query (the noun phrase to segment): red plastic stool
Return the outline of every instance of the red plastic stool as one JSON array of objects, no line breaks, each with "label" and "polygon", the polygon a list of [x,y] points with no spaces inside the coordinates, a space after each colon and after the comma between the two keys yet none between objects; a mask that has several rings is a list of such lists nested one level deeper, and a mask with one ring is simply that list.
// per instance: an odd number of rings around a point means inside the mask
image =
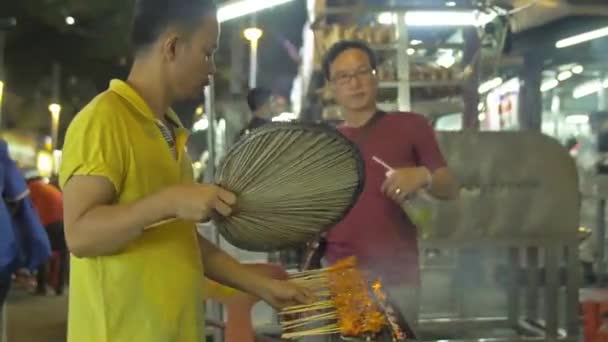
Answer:
[{"label": "red plastic stool", "polygon": [[585,342],[608,342],[608,290],[600,289],[585,289],[581,291],[581,308],[583,317],[584,329],[584,336]]}]

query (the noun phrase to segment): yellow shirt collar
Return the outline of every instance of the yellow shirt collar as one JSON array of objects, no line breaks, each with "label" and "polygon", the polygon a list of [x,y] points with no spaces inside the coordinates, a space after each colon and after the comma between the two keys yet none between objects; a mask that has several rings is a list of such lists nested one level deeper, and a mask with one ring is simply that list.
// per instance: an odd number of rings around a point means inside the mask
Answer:
[{"label": "yellow shirt collar", "polygon": [[[135,108],[138,113],[151,120],[158,122],[158,120],[144,99],[128,84],[121,80],[115,79],[110,82],[109,89],[126,100]],[[190,134],[189,130],[184,127],[176,113],[170,108],[166,114],[167,118],[173,122],[178,127],[174,129],[176,135],[175,140],[178,159],[182,156],[182,150],[186,145]]]},{"label": "yellow shirt collar", "polygon": [[[157,120],[153,112],[143,98],[138,94],[136,90],[132,88],[129,84],[121,80],[115,79],[110,82],[109,89],[123,98],[128,101],[131,105],[135,107],[138,112],[147,118],[155,121]],[[174,122],[178,127],[184,129],[183,125],[175,112],[170,108],[166,114],[167,118]]]}]

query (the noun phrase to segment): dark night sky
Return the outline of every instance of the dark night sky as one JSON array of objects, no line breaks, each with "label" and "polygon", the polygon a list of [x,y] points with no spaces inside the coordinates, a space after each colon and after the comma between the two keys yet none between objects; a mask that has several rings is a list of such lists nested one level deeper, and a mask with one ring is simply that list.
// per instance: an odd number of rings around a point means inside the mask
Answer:
[{"label": "dark night sky", "polygon": [[[259,43],[259,58],[258,85],[275,89],[281,92],[288,92],[298,67],[288,54],[281,41],[286,38],[299,50],[302,43],[302,30],[306,20],[306,0],[295,0],[286,4],[260,12],[257,16],[257,26],[264,30],[264,34]],[[252,17],[247,17],[223,24],[222,45],[228,43],[232,30],[239,28],[239,24],[248,27]],[[242,61],[246,71],[249,61],[247,53]],[[219,58],[228,58],[225,54],[220,53]],[[247,44],[246,39],[242,38],[243,44]]]},{"label": "dark night sky", "polygon": [[299,48],[302,43],[302,32],[306,17],[306,0],[295,0],[294,2],[284,5],[284,8],[277,8],[276,10],[265,13],[260,16],[260,24],[267,28],[268,34],[265,40],[261,42],[260,51],[261,82],[267,83],[274,78],[273,71],[281,75],[285,75],[286,79],[280,79],[280,82],[287,82],[289,87],[291,87],[292,78],[297,72],[297,65],[290,59],[288,54],[282,47],[279,40],[282,36],[290,41]]},{"label": "dark night sky", "polygon": [[[48,131],[46,107],[50,100],[52,65],[55,61],[62,65],[62,103],[72,103],[71,109],[67,105],[63,119],[67,120],[93,96],[106,87],[109,79],[126,75],[128,64],[123,62],[129,54],[127,35],[131,12],[131,1],[117,0],[30,0],[21,2],[0,1],[0,17],[15,16],[18,22],[17,26],[9,31],[5,58],[7,89],[18,95],[21,100],[8,106],[15,113],[6,119],[15,124],[28,122],[27,128]],[[303,25],[306,19],[306,0],[295,1],[258,13],[258,25],[266,32],[260,43],[259,55],[260,61],[259,84],[272,88],[279,88],[286,96],[298,68],[281,44],[281,36],[287,39],[300,48]],[[243,17],[223,24],[221,47],[217,57],[220,72],[230,71],[230,32],[250,25],[250,17]],[[64,17],[69,14],[76,18],[76,26],[66,26]],[[247,75],[248,54],[241,59]],[[247,48],[247,41],[242,37],[242,47]],[[218,94],[223,93],[228,89],[218,89]]]}]

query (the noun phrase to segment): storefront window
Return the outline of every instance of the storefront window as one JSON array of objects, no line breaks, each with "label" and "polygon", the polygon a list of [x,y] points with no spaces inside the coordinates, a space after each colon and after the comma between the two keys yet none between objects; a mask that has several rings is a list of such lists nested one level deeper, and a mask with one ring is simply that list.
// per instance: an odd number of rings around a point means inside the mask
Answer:
[{"label": "storefront window", "polygon": [[441,117],[436,121],[435,125],[435,129],[439,131],[458,131],[462,129],[462,113],[455,113],[453,114],[449,114]]},{"label": "storefront window", "polygon": [[490,91],[486,98],[486,112],[480,115],[480,130],[487,130],[496,131],[507,130],[517,130],[519,127],[518,113],[519,109],[519,98],[520,82],[519,78],[513,78]]}]

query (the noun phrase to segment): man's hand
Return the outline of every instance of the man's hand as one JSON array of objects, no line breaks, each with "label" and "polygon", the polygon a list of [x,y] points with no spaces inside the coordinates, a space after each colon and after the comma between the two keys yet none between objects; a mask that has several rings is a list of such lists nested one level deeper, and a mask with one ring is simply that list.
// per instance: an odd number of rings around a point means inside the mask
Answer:
[{"label": "man's hand", "polygon": [[278,310],[292,305],[309,304],[315,301],[316,298],[312,291],[289,281],[266,278],[259,291],[255,291],[254,295],[258,296],[274,308]]},{"label": "man's hand", "polygon": [[408,196],[429,185],[431,177],[430,171],[424,167],[417,167],[415,168],[406,168],[396,169],[387,173],[387,178],[382,186],[382,192],[399,204],[406,200]]},{"label": "man's hand", "polygon": [[168,201],[173,208],[174,216],[180,219],[198,222],[206,220],[210,218],[214,211],[223,216],[227,216],[231,215],[233,211],[233,207],[236,203],[236,196],[232,193],[214,185],[198,184],[190,184],[176,186],[168,189]]}]

